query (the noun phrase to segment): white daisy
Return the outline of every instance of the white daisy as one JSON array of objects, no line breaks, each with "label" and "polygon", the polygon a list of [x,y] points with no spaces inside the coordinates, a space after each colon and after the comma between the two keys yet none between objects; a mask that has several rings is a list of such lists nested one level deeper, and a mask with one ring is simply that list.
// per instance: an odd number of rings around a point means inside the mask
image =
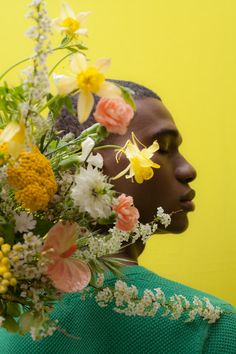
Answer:
[{"label": "white daisy", "polygon": [[71,189],[71,195],[74,202],[74,205],[79,207],[80,212],[88,212],[94,219],[101,218],[108,218],[112,211],[111,207],[112,203],[112,197],[113,193],[111,190],[112,185],[106,182],[106,177],[101,172],[94,168],[90,165],[88,165],[87,169],[81,167],[79,174],[75,176],[75,181],[74,185]]},{"label": "white daisy", "polygon": [[32,214],[31,214],[24,211],[22,212],[19,213],[21,214],[15,213],[14,212],[15,224],[15,232],[17,232],[17,231],[22,233],[24,232],[28,232],[29,230],[33,230],[36,225],[36,220],[34,220]]}]

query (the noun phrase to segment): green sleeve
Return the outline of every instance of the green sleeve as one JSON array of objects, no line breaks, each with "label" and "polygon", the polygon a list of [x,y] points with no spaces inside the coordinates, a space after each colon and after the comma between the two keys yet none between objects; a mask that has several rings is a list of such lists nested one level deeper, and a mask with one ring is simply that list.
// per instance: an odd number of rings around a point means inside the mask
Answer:
[{"label": "green sleeve", "polygon": [[207,338],[205,344],[203,352],[205,354],[236,354],[236,308],[235,312],[224,314],[218,322],[216,326],[209,326],[209,330]]}]

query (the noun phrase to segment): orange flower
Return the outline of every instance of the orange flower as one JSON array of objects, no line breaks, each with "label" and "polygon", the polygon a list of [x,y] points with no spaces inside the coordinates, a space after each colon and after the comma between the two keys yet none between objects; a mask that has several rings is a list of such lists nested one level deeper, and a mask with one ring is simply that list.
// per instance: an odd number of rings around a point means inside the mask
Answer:
[{"label": "orange flower", "polygon": [[106,97],[101,98],[96,107],[96,110],[94,114],[95,120],[105,126],[108,132],[123,135],[126,133],[129,124],[134,115],[134,112],[130,105],[125,102],[123,98],[113,98],[113,99]]},{"label": "orange flower", "polygon": [[59,222],[50,229],[43,247],[44,254],[50,261],[47,271],[47,275],[52,281],[56,288],[64,292],[76,292],[81,290],[89,284],[91,277],[90,269],[87,264],[77,259],[71,257],[77,249],[76,240],[76,233],[78,226],[76,223],[63,222]]},{"label": "orange flower", "polygon": [[119,229],[123,231],[130,231],[133,229],[137,222],[139,217],[139,212],[137,208],[133,206],[133,198],[130,196],[126,196],[125,194],[121,194],[118,198],[117,203],[113,205],[113,210],[117,213],[117,217],[116,226]]}]

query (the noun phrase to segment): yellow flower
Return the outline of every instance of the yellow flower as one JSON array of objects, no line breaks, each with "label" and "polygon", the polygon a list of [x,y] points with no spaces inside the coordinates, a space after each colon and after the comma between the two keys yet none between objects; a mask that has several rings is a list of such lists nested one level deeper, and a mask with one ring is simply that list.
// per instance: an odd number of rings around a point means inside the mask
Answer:
[{"label": "yellow flower", "polygon": [[2,147],[3,144],[6,143],[5,148],[7,148],[7,152],[15,159],[17,159],[20,153],[23,149],[25,144],[26,134],[26,129],[23,121],[22,121],[18,123],[16,122],[10,122],[1,133],[0,138],[0,146]]},{"label": "yellow flower", "polygon": [[83,27],[86,19],[90,12],[80,12],[77,16],[68,4],[64,4],[63,3],[60,17],[57,18],[53,20],[53,24],[55,27],[59,32],[63,33],[76,37],[80,35],[86,35],[88,31],[87,29]]},{"label": "yellow flower", "polygon": [[[124,154],[130,162],[128,166],[116,176],[112,178],[114,180],[120,178],[128,172],[130,173],[124,177],[129,178],[135,178],[136,183],[142,184],[144,180],[148,180],[152,178],[154,173],[152,168],[160,168],[159,164],[153,162],[151,159],[154,153],[159,149],[159,143],[155,140],[152,145],[147,148],[142,144],[138,140],[132,132],[132,139],[127,141],[124,147],[119,150],[116,156],[117,162],[118,162],[122,154]],[[145,147],[140,150],[137,144],[138,142]]]},{"label": "yellow flower", "polygon": [[9,254],[11,251],[11,247],[9,244],[5,243],[1,245],[0,271],[0,294],[3,294],[7,292],[9,286],[14,286],[17,284],[17,280],[13,276],[10,270],[11,270],[10,267]]},{"label": "yellow flower", "polygon": [[105,80],[104,74],[110,66],[110,59],[101,58],[97,60],[94,66],[89,66],[86,59],[84,55],[78,53],[73,55],[71,62],[72,76],[58,75],[54,75],[55,83],[57,87],[59,95],[66,95],[77,89],[79,92],[77,109],[79,121],[81,123],[85,122],[89,116],[92,110],[94,104],[94,100],[93,93],[101,97],[105,97],[116,98],[121,96],[121,92],[119,88],[114,84]]},{"label": "yellow flower", "polygon": [[31,210],[31,211],[44,210],[56,192],[57,188],[55,177],[49,161],[45,156],[41,154],[39,150],[35,147],[31,152],[24,151],[20,153],[18,161],[7,169],[8,181],[11,186],[16,189],[15,194],[16,201],[24,207]]}]

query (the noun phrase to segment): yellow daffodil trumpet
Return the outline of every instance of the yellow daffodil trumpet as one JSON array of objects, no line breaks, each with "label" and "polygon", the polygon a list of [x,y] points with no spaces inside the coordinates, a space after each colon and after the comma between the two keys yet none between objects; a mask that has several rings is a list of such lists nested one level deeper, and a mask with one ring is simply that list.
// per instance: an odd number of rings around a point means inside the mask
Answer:
[{"label": "yellow daffodil trumpet", "polygon": [[108,69],[110,65],[110,59],[103,58],[99,59],[95,62],[94,66],[89,66],[85,57],[85,56],[79,53],[73,55],[71,62],[72,76],[58,75],[54,75],[55,84],[57,88],[59,95],[67,95],[75,90],[79,90],[77,109],[78,117],[81,124],[85,122],[89,116],[92,110],[94,103],[94,99],[93,94],[103,97],[116,98],[121,96],[121,91],[119,87],[112,83],[105,80],[104,74]]}]

